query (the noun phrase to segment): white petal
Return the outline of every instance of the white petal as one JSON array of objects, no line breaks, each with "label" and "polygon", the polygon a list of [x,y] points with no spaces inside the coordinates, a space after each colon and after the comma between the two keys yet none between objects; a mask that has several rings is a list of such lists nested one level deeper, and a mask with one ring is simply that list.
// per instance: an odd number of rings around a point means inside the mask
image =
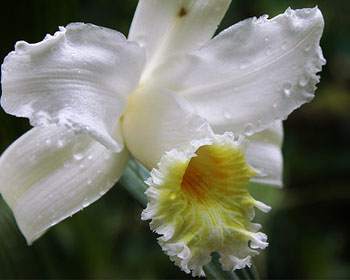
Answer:
[{"label": "white petal", "polygon": [[283,160],[281,149],[283,138],[283,127],[281,121],[276,121],[272,126],[265,130],[248,137],[249,141],[249,145],[247,145],[247,149],[245,154],[247,162],[252,166],[257,169],[262,173],[263,177],[257,177],[250,179],[252,181],[264,184],[282,186],[283,184],[282,180]]},{"label": "white petal", "polygon": [[6,112],[21,117],[28,117],[33,125],[56,125],[69,127],[79,132],[88,133],[103,144],[115,151],[120,151],[123,147],[123,142],[110,136],[119,118],[126,106],[126,95],[132,91],[137,86],[145,59],[144,51],[135,43],[127,41],[121,33],[108,29],[89,24],[75,23],[61,29],[52,36],[48,35],[43,41],[35,44],[29,44],[23,41],[17,42],[15,50],[6,57],[2,67],[2,93],[1,104]]},{"label": "white petal", "polygon": [[157,65],[171,55],[177,53],[183,53],[198,49],[213,36],[217,27],[224,15],[230,3],[230,0],[174,0],[170,1],[158,0],[140,0],[131,27],[129,34],[129,39],[137,42],[146,48],[147,58],[147,67],[142,78],[146,78]]},{"label": "white petal", "polygon": [[120,153],[111,152],[98,142],[85,135],[78,136],[64,128],[51,127],[38,127],[34,128],[22,136],[7,149],[0,158],[0,192],[14,213],[18,225],[29,244],[39,237],[49,228],[87,206],[99,198],[114,185],[121,175],[126,166],[130,154],[125,149]]},{"label": "white petal", "polygon": [[154,75],[164,85],[185,97],[196,109],[199,115],[208,119],[215,133],[222,133],[229,127],[232,132],[249,136],[268,127],[277,119],[284,119],[295,109],[312,99],[319,78],[316,74],[325,62],[319,44],[324,25],[322,15],[318,8],[294,10],[289,9],[284,13],[270,20],[265,16],[258,19],[254,18],[243,21],[222,32],[200,50],[189,55],[174,58],[171,63],[164,64]]},{"label": "white petal", "polygon": [[122,130],[125,143],[127,147],[134,157],[149,169],[156,167],[158,162],[165,152],[176,148],[182,150],[193,141],[204,138],[212,134],[210,127],[206,121],[191,111],[191,106],[183,99],[168,91],[161,91],[153,89],[140,88],[136,93],[129,97],[128,106],[122,120]]}]

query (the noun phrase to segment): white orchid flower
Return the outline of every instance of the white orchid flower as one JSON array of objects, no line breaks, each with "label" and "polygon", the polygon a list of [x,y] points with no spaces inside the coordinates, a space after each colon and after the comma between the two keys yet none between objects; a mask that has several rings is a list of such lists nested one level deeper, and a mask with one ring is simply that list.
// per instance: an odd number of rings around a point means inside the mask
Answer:
[{"label": "white orchid flower", "polygon": [[151,219],[151,228],[161,235],[159,242],[162,248],[179,267],[189,274],[204,276],[203,266],[211,260],[210,253],[217,251],[224,269],[231,270],[250,265],[250,257],[267,246],[266,236],[258,231],[260,226],[251,222],[254,215],[254,206],[266,212],[270,208],[250,196],[247,187],[249,181],[281,186],[282,160],[281,154],[282,130],[281,121],[302,104],[311,100],[319,78],[316,74],[325,62],[319,44],[323,28],[323,17],[318,8],[297,10],[287,9],[285,13],[270,19],[266,16],[248,19],[230,27],[211,39],[229,5],[230,0],[192,0],[184,1],[140,0],[135,14],[128,39],[118,32],[89,24],[73,23],[35,44],[18,41],[14,50],[6,57],[2,66],[2,90],[1,105],[7,113],[20,117],[27,117],[35,127],[21,137],[4,152],[0,160],[0,192],[14,213],[18,226],[30,244],[52,226],[80,210],[99,198],[117,182],[126,166],[131,154],[152,172],[147,193],[150,201],[142,215],[142,219]]}]

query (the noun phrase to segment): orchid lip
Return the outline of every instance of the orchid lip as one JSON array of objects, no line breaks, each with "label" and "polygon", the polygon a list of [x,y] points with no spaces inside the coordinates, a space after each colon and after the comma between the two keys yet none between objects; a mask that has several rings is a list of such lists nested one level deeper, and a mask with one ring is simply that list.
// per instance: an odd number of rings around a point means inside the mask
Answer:
[{"label": "orchid lip", "polygon": [[[204,276],[202,267],[210,261],[212,252],[219,252],[224,269],[233,269],[240,267],[250,264],[249,255],[257,254],[256,248],[265,248],[267,244],[265,235],[257,231],[259,227],[251,222],[254,215],[254,206],[265,212],[271,209],[264,204],[253,199],[248,192],[247,186],[251,177],[257,175],[256,171],[247,164],[244,158],[244,141],[241,137],[237,140],[230,134],[215,135],[214,139],[204,139],[193,144],[192,149],[185,152],[173,150],[164,155],[159,164],[158,169],[153,169],[151,178],[146,182],[150,186],[146,193],[151,201],[141,215],[143,220],[151,219],[150,227],[161,235],[158,240],[163,249],[178,266],[185,271],[192,271],[193,276]],[[243,249],[245,243],[246,249]]]}]

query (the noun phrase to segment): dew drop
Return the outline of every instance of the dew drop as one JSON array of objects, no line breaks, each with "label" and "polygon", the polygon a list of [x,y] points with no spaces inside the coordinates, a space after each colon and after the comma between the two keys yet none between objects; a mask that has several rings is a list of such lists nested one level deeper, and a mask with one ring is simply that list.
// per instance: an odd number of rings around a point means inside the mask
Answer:
[{"label": "dew drop", "polygon": [[50,139],[46,139],[45,142],[48,146],[51,142],[51,140]]},{"label": "dew drop", "polygon": [[89,186],[92,182],[92,180],[90,179],[89,180],[88,178],[87,183]]},{"label": "dew drop", "polygon": [[97,171],[97,174],[101,174],[101,170],[99,168]]},{"label": "dew drop", "polygon": [[18,54],[22,54],[23,53],[27,50],[27,46],[28,44],[26,42],[22,41],[18,42],[17,42],[15,46],[15,50]]},{"label": "dew drop", "polygon": [[277,103],[274,103],[273,106],[274,109],[277,109]]},{"label": "dew drop", "polygon": [[77,153],[73,155],[73,156],[75,160],[79,160],[83,159],[84,155],[81,153]]},{"label": "dew drop", "polygon": [[291,94],[291,87],[292,87],[290,83],[286,83],[285,85],[284,83],[283,90],[284,93],[288,98]]},{"label": "dew drop", "polygon": [[89,204],[88,198],[85,198],[83,202],[82,203],[82,207],[84,208],[88,206]]},{"label": "dew drop", "polygon": [[299,80],[299,82],[298,82],[301,87],[305,87],[307,84],[309,80],[306,76],[302,76]]},{"label": "dew drop", "polygon": [[106,192],[106,190],[102,188],[101,187],[99,193],[101,196],[104,195]]},{"label": "dew drop", "polygon": [[64,144],[62,140],[58,140],[57,143],[57,147],[59,148],[63,147]]},{"label": "dew drop", "polygon": [[264,39],[265,42],[268,42],[269,40],[269,38],[267,34]]},{"label": "dew drop", "polygon": [[253,135],[254,131],[254,127],[253,124],[250,123],[246,124],[246,125],[244,129],[244,132],[246,136],[250,136]]},{"label": "dew drop", "polygon": [[88,157],[88,160],[92,160],[93,158],[92,154],[91,156],[90,154]]},{"label": "dew drop", "polygon": [[85,166],[84,164],[80,164],[79,166],[82,170],[83,168],[84,170]]}]

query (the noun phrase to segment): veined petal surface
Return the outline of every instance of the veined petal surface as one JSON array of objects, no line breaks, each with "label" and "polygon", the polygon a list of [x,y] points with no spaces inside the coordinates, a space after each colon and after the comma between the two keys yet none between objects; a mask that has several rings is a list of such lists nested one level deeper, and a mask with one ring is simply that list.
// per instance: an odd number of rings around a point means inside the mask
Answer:
[{"label": "veined petal surface", "polygon": [[160,90],[155,88],[139,87],[135,93],[129,96],[128,101],[128,106],[122,118],[121,126],[125,144],[134,157],[150,170],[155,167],[164,153],[175,148],[184,149],[193,141],[207,137],[212,136],[212,131],[207,121],[194,113],[189,103],[184,99],[167,90]]},{"label": "veined petal surface", "polygon": [[92,203],[100,197],[113,186],[122,174],[127,164],[129,157],[129,152],[125,149],[120,153],[114,153],[87,135],[77,135],[63,127],[50,126],[48,127],[35,127],[14,142],[2,155],[0,159],[0,190],[1,194],[14,213],[18,226],[30,244],[43,234],[47,229]]},{"label": "veined petal surface", "polygon": [[132,23],[128,38],[139,43],[140,45],[145,47],[147,55],[147,65],[142,79],[146,79],[156,66],[170,56],[177,53],[185,53],[199,48],[213,36],[217,27],[222,19],[231,1],[229,0],[174,0],[170,1],[158,0],[140,0]]},{"label": "veined petal surface", "polygon": [[235,140],[232,134],[228,133],[222,135],[215,135],[210,139],[206,138],[195,142],[186,150],[173,149],[162,157],[157,169],[153,169],[147,183],[150,187],[145,191],[150,201],[142,214],[142,219],[146,220],[151,219],[150,227],[160,235],[158,241],[162,248],[169,256],[172,261],[188,274],[191,270],[193,276],[206,276],[202,267],[211,261],[211,253],[218,252],[221,256],[220,261],[224,270],[239,269],[251,264],[251,256],[258,254],[257,248],[263,249],[267,246],[266,235],[258,231],[261,226],[251,222],[254,216],[254,206],[267,213],[270,208],[264,204],[255,200],[249,195],[247,186],[250,178],[257,173],[247,164],[244,158],[244,142],[242,137]]},{"label": "veined petal surface", "polygon": [[2,66],[2,91],[1,104],[6,112],[21,117],[26,117],[30,119],[32,125],[52,125],[65,126],[79,132],[87,133],[109,148],[115,151],[121,151],[123,147],[122,139],[115,139],[111,135],[119,118],[126,106],[126,95],[135,89],[139,81],[145,59],[144,52],[137,43],[127,41],[121,33],[109,29],[82,23],[73,23],[57,32],[53,36],[47,35],[43,41],[35,44],[29,44],[23,41],[17,42],[15,50],[6,57]]},{"label": "veined petal surface", "polygon": [[296,10],[288,9],[282,14],[270,19],[266,16],[245,20],[226,29],[200,49],[188,55],[175,57],[169,62],[159,67],[153,76],[161,83],[186,98],[195,108],[198,114],[208,120],[215,133],[222,133],[229,128],[235,135],[242,134],[249,136],[268,127],[277,119],[285,119],[292,111],[313,98],[316,84],[319,80],[317,74],[325,62],[319,43],[324,24],[321,11],[317,8]]},{"label": "veined petal surface", "polygon": [[249,143],[245,152],[245,156],[248,164],[259,170],[262,176],[254,177],[250,180],[255,182],[269,185],[273,185],[283,187],[282,177],[283,165],[283,160],[281,148],[283,139],[283,130],[282,121],[276,121],[273,125],[266,129],[260,132],[256,133],[251,136],[247,137]]}]

